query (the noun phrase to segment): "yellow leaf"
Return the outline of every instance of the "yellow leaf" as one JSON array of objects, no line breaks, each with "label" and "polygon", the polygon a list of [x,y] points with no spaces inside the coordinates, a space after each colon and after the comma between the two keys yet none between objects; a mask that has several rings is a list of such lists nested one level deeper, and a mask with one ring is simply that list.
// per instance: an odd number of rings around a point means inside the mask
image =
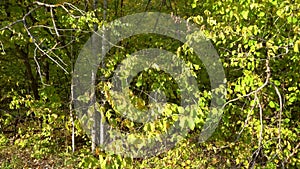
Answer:
[{"label": "yellow leaf", "polygon": [[141,110],[146,108],[145,104],[146,104],[144,100],[140,98],[137,98],[136,101],[136,107]]},{"label": "yellow leaf", "polygon": [[299,52],[299,48],[300,40],[297,40],[295,43],[294,48],[294,52],[298,52],[297,53]]}]

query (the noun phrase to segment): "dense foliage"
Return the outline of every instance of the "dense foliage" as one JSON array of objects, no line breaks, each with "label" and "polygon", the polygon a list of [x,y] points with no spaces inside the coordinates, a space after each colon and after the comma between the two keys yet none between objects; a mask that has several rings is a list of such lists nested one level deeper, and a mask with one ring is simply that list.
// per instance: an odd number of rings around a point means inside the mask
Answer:
[{"label": "dense foliage", "polygon": [[[276,168],[300,168],[300,120],[300,66],[300,2],[296,0],[264,0],[258,1],[242,0],[238,1],[228,0],[215,1],[209,0],[202,1],[198,0],[150,0],[136,1],[122,0],[106,1],[107,9],[102,1],[79,1],[75,0],[35,1],[30,0],[18,1],[0,0],[0,148],[0,168],[33,168],[40,167],[69,168]],[[191,131],[175,147],[155,156],[146,159],[126,157],[99,150],[91,150],[92,141],[83,129],[73,109],[72,86],[72,77],[77,57],[81,49],[97,27],[98,29],[117,18],[144,11],[161,12],[183,18],[196,25],[216,48],[222,62],[226,77],[227,92],[223,115],[217,128],[211,137],[203,143],[198,138],[209,110],[211,92],[210,79],[202,62],[188,45],[168,37],[153,34],[135,35],[120,42],[109,51],[97,74],[96,94],[101,98],[105,97],[107,101],[99,100],[98,108],[110,125],[123,131],[147,135],[154,137],[166,131],[177,119],[181,120],[180,126],[187,126]],[[160,48],[175,53],[192,71],[201,92],[195,94],[200,100],[196,112],[192,112],[192,118],[181,119],[180,114],[186,110],[180,105],[181,97],[178,85],[171,75],[158,68],[145,69],[132,79],[129,92],[131,102],[137,109],[144,110],[151,106],[151,90],[162,91],[166,98],[159,98],[168,102],[162,118],[154,122],[142,124],[123,117],[110,97],[111,79],[118,64],[135,52],[149,48]],[[138,138],[132,138],[132,143],[139,142]]]}]

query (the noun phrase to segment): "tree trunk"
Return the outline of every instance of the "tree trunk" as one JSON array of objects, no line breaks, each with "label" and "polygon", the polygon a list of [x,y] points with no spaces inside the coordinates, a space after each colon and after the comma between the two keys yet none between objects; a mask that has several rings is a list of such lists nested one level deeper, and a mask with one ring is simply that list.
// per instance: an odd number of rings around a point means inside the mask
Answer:
[{"label": "tree trunk", "polygon": [[31,90],[32,90],[34,97],[37,100],[41,99],[40,98],[38,90],[38,83],[33,74],[32,69],[28,55],[28,53],[26,53],[21,49],[17,47],[18,52],[23,60],[23,62],[25,66],[26,70],[26,75],[29,80]]},{"label": "tree trunk", "polygon": [[[94,154],[96,153],[97,139],[98,133],[97,131],[99,130],[98,116],[97,116],[98,114],[96,108],[96,99],[93,98],[96,97],[95,94],[95,89],[94,85],[96,76],[96,74],[92,69],[91,76],[91,83],[92,81],[91,88],[91,99],[94,99],[92,102],[94,107],[93,108],[93,125],[91,131],[92,143],[91,147],[93,155]],[[92,52],[94,52],[94,50],[97,45],[96,43],[98,42],[96,40],[93,36],[92,39]],[[99,0],[94,0],[93,3],[93,10],[95,11],[97,9],[98,1]],[[96,22],[94,25],[94,31],[97,31],[98,28],[98,24]],[[93,53],[93,56],[97,57],[97,54],[95,53]],[[97,18],[97,15],[96,16]]]},{"label": "tree trunk", "polygon": [[[105,54],[106,54],[105,49],[106,51],[106,37],[107,39],[106,34],[106,32],[104,24],[102,26],[103,35],[102,33],[102,48],[101,52],[102,50],[101,57],[102,57],[101,60],[101,66],[104,67],[103,63]],[[103,145],[104,141],[104,126],[102,121],[103,119],[102,120],[102,116],[100,113],[100,145]],[[103,18],[104,22],[106,20],[107,10],[107,0],[103,0]]]},{"label": "tree trunk", "polygon": [[[69,107],[70,109],[70,118],[72,125],[72,152],[75,152],[75,129],[74,118],[75,120],[74,115],[74,106],[73,108],[74,104],[74,81],[72,77],[71,79],[71,86],[70,103]],[[71,49],[70,53],[71,59],[71,74],[73,77],[74,71],[74,67],[75,59],[73,55],[73,47],[71,44]]]}]

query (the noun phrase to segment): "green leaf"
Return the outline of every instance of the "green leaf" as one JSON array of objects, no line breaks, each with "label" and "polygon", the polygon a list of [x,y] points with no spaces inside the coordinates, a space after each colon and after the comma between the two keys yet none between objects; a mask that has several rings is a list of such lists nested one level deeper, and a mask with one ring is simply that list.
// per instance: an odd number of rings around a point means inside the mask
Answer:
[{"label": "green leaf", "polygon": [[280,86],[280,81],[276,80],[274,80],[274,84],[277,86]]},{"label": "green leaf", "polygon": [[272,100],[271,102],[270,100],[269,105],[271,108],[275,108],[275,104]]},{"label": "green leaf", "polygon": [[186,127],[187,118],[185,117],[184,117],[180,119],[179,126],[182,128]]},{"label": "green leaf", "polygon": [[180,114],[184,113],[184,108],[182,107],[178,107],[177,109]]},{"label": "green leaf", "polygon": [[284,9],[281,9],[276,12],[276,13],[279,17],[283,18],[284,16],[283,17],[284,11]]},{"label": "green leaf", "polygon": [[137,88],[138,87],[142,86],[142,81],[140,80],[138,80],[136,84]]},{"label": "green leaf", "polygon": [[196,3],[193,3],[191,4],[192,8],[196,8],[197,4],[196,6]]},{"label": "green leaf", "polygon": [[261,17],[265,16],[265,13],[264,12],[261,12],[257,15]]},{"label": "green leaf", "polygon": [[290,119],[286,118],[284,120],[285,123],[289,123],[290,121]]},{"label": "green leaf", "polygon": [[55,114],[50,115],[55,119],[59,118],[58,117],[58,116],[59,115]]},{"label": "green leaf", "polygon": [[248,19],[249,10],[244,10],[246,11],[242,11],[241,14],[244,19]]},{"label": "green leaf", "polygon": [[297,18],[290,16],[287,18],[288,23],[296,23],[297,22]]},{"label": "green leaf", "polygon": [[200,66],[196,64],[192,65],[194,66],[195,70],[199,70]]},{"label": "green leaf", "polygon": [[194,130],[195,126],[195,124],[193,120],[191,119],[188,120],[188,125],[191,130]]}]

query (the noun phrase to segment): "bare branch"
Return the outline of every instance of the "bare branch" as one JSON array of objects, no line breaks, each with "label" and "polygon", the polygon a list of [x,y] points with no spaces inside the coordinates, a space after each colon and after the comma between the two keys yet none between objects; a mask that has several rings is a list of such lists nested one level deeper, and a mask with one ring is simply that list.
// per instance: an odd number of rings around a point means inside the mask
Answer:
[{"label": "bare branch", "polygon": [[14,25],[18,23],[23,22],[23,20],[21,19],[16,21],[12,23],[11,23],[8,25],[0,29],[0,31],[7,29],[8,29]]},{"label": "bare branch", "polygon": [[52,7],[50,8],[51,18],[53,23],[53,27],[57,36],[59,37],[60,36],[57,29],[54,18],[53,13],[53,8]]},{"label": "bare branch", "polygon": [[275,56],[274,58],[277,58],[284,55],[288,54],[289,50],[289,47],[287,46],[282,46],[278,48],[282,48],[285,49],[285,53],[282,53]]},{"label": "bare branch", "polygon": [[278,138],[279,142],[278,140],[278,145],[281,151],[281,129],[282,113],[283,107],[283,103],[282,99],[283,100],[281,95],[278,89],[275,85],[273,85],[275,89],[277,95],[278,95],[280,110],[279,108],[279,113],[278,128],[278,133],[279,133]]},{"label": "bare branch", "polygon": [[40,78],[41,80],[41,82],[44,86],[45,84],[43,81],[43,80],[40,66],[36,58],[36,56],[37,46],[34,51],[34,60],[37,66],[37,70]]},{"label": "bare branch", "polygon": [[[277,95],[278,95],[280,110],[279,108],[279,113],[278,128],[278,142],[277,147],[281,153],[282,150],[281,143],[281,129],[282,113],[283,105],[282,101],[283,103],[282,99],[283,100],[281,95],[277,87],[273,84],[274,87]],[[282,160],[282,165],[284,168],[284,163]]]},{"label": "bare branch", "polygon": [[54,59],[49,55],[42,49],[41,48],[37,43],[35,38],[28,29],[27,26],[25,19],[26,16],[24,16],[23,19],[24,27],[26,31],[29,36],[33,41],[34,44],[37,48],[38,49],[51,60],[58,65],[61,69],[65,71],[65,73],[69,74],[67,70],[62,66]]},{"label": "bare branch", "polygon": [[81,10],[72,4],[67,2],[65,2],[62,4],[67,5],[72,9],[76,11],[80,12],[81,15],[85,15],[87,13],[85,11]]},{"label": "bare branch", "polygon": [[42,2],[36,1],[32,3],[35,4],[36,4],[40,6],[45,6],[46,7],[53,8],[58,7],[63,5],[59,4],[55,4],[53,5],[44,3]]},{"label": "bare branch", "polygon": [[26,17],[30,15],[33,11],[37,9],[38,7],[31,9],[29,12],[24,15],[22,19],[23,25],[28,35],[32,40],[37,49],[43,53],[45,55],[51,60],[58,65],[61,69],[65,71],[65,73],[69,74],[65,68],[61,66],[58,62],[49,55],[42,49],[41,48],[39,45],[38,43],[37,45],[37,41],[33,35],[32,35],[27,26],[26,19]]},{"label": "bare branch", "polygon": [[[35,28],[45,28],[50,30],[51,34],[57,34],[54,32],[52,32],[52,30],[56,29],[52,27],[43,25],[34,25],[27,28],[30,29],[28,30]],[[80,31],[84,33],[90,33],[94,31],[87,31],[79,29],[74,28],[70,29],[68,29],[56,28],[58,31]]]},{"label": "bare branch", "polygon": [[99,34],[99,31],[91,31],[94,33],[98,36],[99,36],[103,39],[105,43],[109,43],[108,44],[113,46],[114,47],[122,49],[124,49],[124,47],[117,45],[114,44],[110,42],[107,38],[102,36],[102,35]]},{"label": "bare branch", "polygon": [[4,47],[3,43],[2,42],[1,40],[0,42],[1,48],[3,53],[5,54],[6,53]]},{"label": "bare branch", "polygon": [[74,18],[77,18],[81,16],[75,16],[63,5],[68,5],[70,8],[79,12],[80,12],[81,15],[84,15],[85,13],[85,12],[79,9],[73,5],[69,3],[65,2],[62,4],[54,4],[54,5],[41,2],[37,1],[35,1],[34,4],[41,6],[47,7],[50,8],[55,8],[60,7],[64,9],[68,14]]}]

